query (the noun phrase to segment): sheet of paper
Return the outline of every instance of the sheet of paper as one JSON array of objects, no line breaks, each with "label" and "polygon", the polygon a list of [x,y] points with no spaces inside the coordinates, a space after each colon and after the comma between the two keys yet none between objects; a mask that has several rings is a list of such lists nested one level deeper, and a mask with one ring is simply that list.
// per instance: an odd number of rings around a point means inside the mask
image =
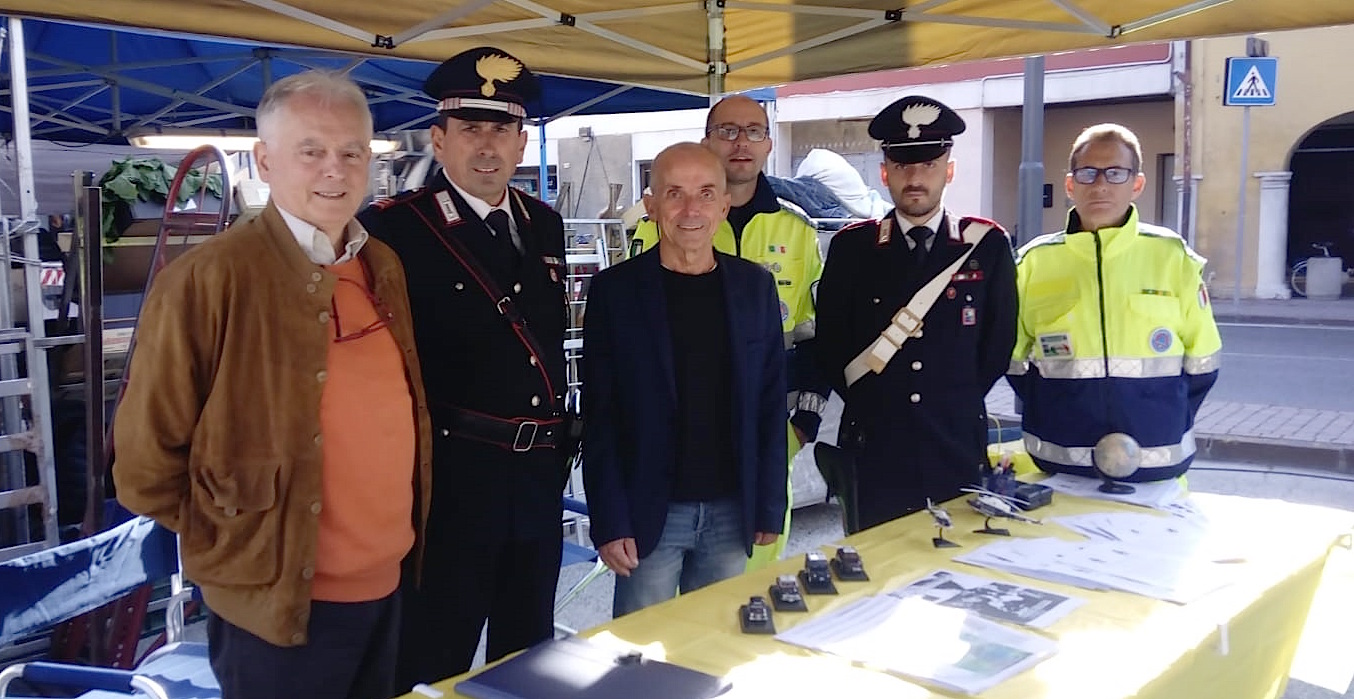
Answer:
[{"label": "sheet of paper", "polygon": [[775,637],[785,642],[841,656],[927,683],[967,694],[977,694],[1031,667],[1056,652],[1056,645],[1048,639],[988,621],[964,610],[947,608],[917,597],[902,599],[887,594],[864,598],[830,613],[819,615]]},{"label": "sheet of paper", "polygon": [[1056,474],[1037,482],[1060,492],[1084,498],[1114,501],[1154,508],[1163,508],[1187,496],[1187,491],[1178,479],[1144,483],[1133,483],[1134,492],[1127,494],[1112,494],[1100,492],[1101,480],[1065,474]]},{"label": "sheet of paper", "polygon": [[889,593],[893,596],[903,598],[915,596],[944,606],[968,610],[988,619],[1045,629],[1082,604],[1085,600],[1040,589],[947,570],[937,570]]}]

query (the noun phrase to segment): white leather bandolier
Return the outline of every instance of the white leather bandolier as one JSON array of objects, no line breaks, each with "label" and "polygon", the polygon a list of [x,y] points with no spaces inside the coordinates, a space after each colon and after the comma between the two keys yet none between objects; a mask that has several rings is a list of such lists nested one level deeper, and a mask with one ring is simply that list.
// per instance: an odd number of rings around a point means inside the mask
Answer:
[{"label": "white leather bandolier", "polygon": [[[893,317],[889,325],[882,330],[879,337],[854,358],[845,368],[844,373],[848,387],[869,373],[881,374],[906,340],[920,336],[924,324],[923,319],[951,281],[952,277],[967,260],[983,237],[993,226],[973,220],[962,233],[962,240],[970,247],[950,265],[918,290]],[[951,238],[959,239],[957,228],[953,218],[947,216]],[[893,225],[893,216],[880,222],[881,227]]]}]

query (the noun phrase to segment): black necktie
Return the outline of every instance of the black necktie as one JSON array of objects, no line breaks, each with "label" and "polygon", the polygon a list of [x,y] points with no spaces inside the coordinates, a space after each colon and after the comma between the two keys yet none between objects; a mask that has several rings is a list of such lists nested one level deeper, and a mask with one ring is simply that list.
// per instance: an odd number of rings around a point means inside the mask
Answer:
[{"label": "black necktie", "polygon": [[913,258],[917,268],[923,268],[927,254],[926,241],[931,236],[931,231],[928,227],[922,226],[915,226],[907,231],[906,234],[914,243],[913,250]]},{"label": "black necktie", "polygon": [[512,240],[510,229],[510,222],[508,213],[502,209],[495,209],[488,214],[485,221],[493,233],[500,256],[513,267],[518,263],[518,251]]}]

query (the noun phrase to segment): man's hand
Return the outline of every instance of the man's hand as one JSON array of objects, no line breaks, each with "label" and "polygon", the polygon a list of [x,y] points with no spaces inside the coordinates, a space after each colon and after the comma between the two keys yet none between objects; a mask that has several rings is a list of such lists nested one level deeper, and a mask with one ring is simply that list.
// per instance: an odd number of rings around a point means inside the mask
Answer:
[{"label": "man's hand", "polygon": [[634,538],[628,537],[607,542],[598,548],[599,557],[607,567],[618,575],[628,578],[630,571],[638,566],[639,561],[637,555],[636,543]]},{"label": "man's hand", "polygon": [[798,426],[791,425],[795,437],[798,443],[801,448],[810,441],[802,430]]},{"label": "man's hand", "polygon": [[776,542],[779,536],[779,533],[760,532],[755,532],[754,544],[759,546],[772,544]]}]

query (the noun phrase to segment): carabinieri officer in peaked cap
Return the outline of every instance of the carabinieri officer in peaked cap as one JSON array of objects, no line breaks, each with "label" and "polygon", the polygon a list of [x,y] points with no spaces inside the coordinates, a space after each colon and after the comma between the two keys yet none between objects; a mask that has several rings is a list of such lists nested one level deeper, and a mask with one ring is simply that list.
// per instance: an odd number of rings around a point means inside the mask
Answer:
[{"label": "carabinieri officer in peaked cap", "polygon": [[566,324],[564,237],[561,217],[541,201],[508,186],[528,143],[523,123],[540,91],[536,77],[518,59],[500,50],[482,46],[446,60],[428,78],[423,89],[437,102],[438,117],[429,134],[440,169],[426,186],[373,205],[359,216],[368,231],[398,252],[406,272],[418,351],[422,363],[434,438],[432,499],[420,585],[405,593],[398,687],[440,679],[469,670],[486,619],[489,662],[552,636],[554,595],[561,556],[561,497],[569,449],[564,404],[566,385],[563,346]]},{"label": "carabinieri officer in peaked cap", "polygon": [[963,119],[949,107],[927,96],[908,96],[889,105],[872,120],[868,134],[882,142],[881,181],[890,192],[896,209],[883,218],[846,227],[833,238],[818,290],[818,354],[824,374],[846,402],[838,444],[854,457],[854,483],[843,486],[849,532],[867,528],[923,508],[928,497],[937,503],[960,495],[960,488],[976,482],[987,455],[985,395],[1006,370],[1015,336],[1016,298],[1012,252],[1006,232],[994,222],[949,211],[941,200],[956,166],[950,155],[955,137],[966,129]]}]

